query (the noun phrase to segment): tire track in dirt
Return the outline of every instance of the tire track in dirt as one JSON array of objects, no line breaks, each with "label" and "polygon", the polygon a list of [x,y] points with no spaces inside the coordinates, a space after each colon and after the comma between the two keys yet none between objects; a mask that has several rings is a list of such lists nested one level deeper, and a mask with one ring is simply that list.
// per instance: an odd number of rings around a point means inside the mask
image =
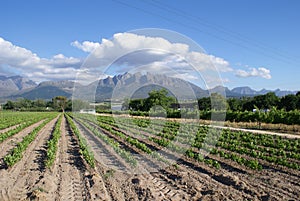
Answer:
[{"label": "tire track in dirt", "polygon": [[[230,186],[232,190],[239,191],[244,191],[244,193],[248,194],[247,198],[249,198],[249,196],[254,197],[260,197],[266,195],[268,195],[268,192],[272,192],[272,196],[274,197],[281,198],[289,197],[290,198],[295,198],[296,194],[292,192],[287,189],[283,190],[284,189],[269,186],[265,183],[261,181],[257,180],[258,183],[249,183],[249,176],[245,174],[241,174],[238,170],[238,172],[226,172],[225,176],[221,176],[220,174],[216,174],[210,169],[212,168],[205,168],[206,170],[206,174],[211,175],[209,176],[218,183],[223,185],[223,190],[224,186]],[[150,141],[144,138],[139,138],[130,132],[114,127],[112,129],[122,132],[128,136],[138,139],[149,147],[154,151],[163,149],[163,147],[161,147]],[[166,153],[167,151],[163,151],[167,155],[172,155],[175,153]],[[187,168],[190,169],[186,171],[191,171],[194,169],[192,168]],[[233,175],[237,175],[238,173],[239,177]],[[221,160],[223,164],[225,162]],[[230,166],[232,165],[230,164],[226,164]],[[260,190],[260,193],[256,192]],[[220,160],[218,157],[218,161]],[[246,170],[246,172],[250,172],[248,171]]]},{"label": "tire track in dirt", "polygon": [[37,182],[42,179],[44,170],[43,161],[45,159],[46,153],[45,149],[46,143],[50,136],[50,134],[53,130],[57,117],[43,127],[36,137],[36,138],[29,146],[23,154],[24,157],[14,166],[6,171],[1,175],[2,177],[0,189],[3,196],[0,200],[23,200],[27,199],[28,193],[35,189],[32,189]]},{"label": "tire track in dirt", "polygon": [[54,198],[56,194],[55,200],[84,200],[88,197],[84,179],[85,166],[79,152],[79,147],[76,139],[66,122],[66,118],[63,118],[61,128],[61,137],[59,145],[59,157],[58,165],[56,164],[58,180],[57,188],[57,192],[52,192],[49,194],[53,194]]},{"label": "tire track in dirt", "polygon": [[114,151],[112,147],[108,145],[104,142],[98,137],[96,136],[88,129],[80,123],[76,121],[75,120],[77,128],[79,128],[80,131],[87,141],[88,144],[94,154],[96,160],[108,168],[111,169],[118,171],[122,171],[127,172],[131,170],[131,167]]},{"label": "tire track in dirt", "polygon": [[39,193],[32,192],[34,198],[38,198],[42,200],[52,201],[57,200],[101,200],[106,201],[111,200],[108,194],[101,176],[93,169],[89,167],[82,157],[79,152],[79,147],[77,138],[71,130],[64,116],[60,126],[61,133],[61,137],[58,142],[58,148],[56,157],[53,165],[50,169],[46,169],[44,177],[39,183],[37,183],[35,188],[47,189],[47,192]]},{"label": "tire track in dirt", "polygon": [[[253,197],[263,197],[271,193],[273,198],[280,199],[284,199],[288,198],[295,199],[299,196],[296,189],[300,190],[294,186],[289,186],[295,181],[292,175],[286,175],[286,177],[283,176],[281,179],[287,181],[283,183],[286,187],[278,185],[278,183],[272,186],[271,182],[267,183],[262,179],[256,179],[256,182],[250,182],[252,177],[248,175],[253,171],[243,167],[237,164],[237,168],[227,161],[222,160],[220,157],[210,156],[210,157],[222,163],[229,167],[232,170],[223,174],[226,176],[222,176],[219,174],[215,175],[211,169],[207,167],[207,172],[212,178],[218,182],[232,187],[234,190],[243,191]],[[145,144],[150,147],[154,147],[154,150],[160,150],[164,148],[150,141],[146,138],[141,138],[135,135],[130,132],[114,127],[113,129],[120,131],[127,135],[138,139]],[[168,151],[166,151],[170,155],[175,154]],[[275,175],[279,176],[277,171],[273,176],[276,177]],[[193,168],[189,168],[188,172],[189,171],[193,171]],[[285,178],[289,178],[293,181],[291,181]],[[258,171],[256,174],[260,174]],[[292,190],[291,187],[295,187]],[[243,171],[236,171],[241,170]]]},{"label": "tire track in dirt", "polygon": [[114,151],[112,147],[108,145],[104,142],[98,137],[93,134],[89,129],[85,127],[82,123],[75,120],[75,122],[81,133],[85,138],[89,146],[93,152],[95,157],[96,163],[96,167],[99,175],[104,183],[105,188],[107,189],[107,193],[112,200],[125,200],[134,198],[137,199],[136,195],[134,195],[129,187],[132,184],[127,185],[127,180],[128,182],[129,175],[132,171],[132,167],[120,156]]},{"label": "tire track in dirt", "polygon": [[61,125],[61,137],[59,141],[58,155],[56,158],[53,169],[49,170],[44,182],[42,182],[48,186],[52,186],[51,190],[46,194],[47,200],[106,200],[111,200],[108,194],[100,175],[94,170],[89,167],[80,154],[79,150],[80,150],[77,138],[71,130],[64,116]]},{"label": "tire track in dirt", "polygon": [[[131,145],[123,139],[120,138],[103,129],[91,122],[89,122],[91,125],[96,126],[100,131],[119,142],[122,148],[132,153],[139,163],[137,168],[133,170],[137,173],[138,179],[145,182],[138,182],[142,185],[143,184],[145,185],[139,187],[150,190],[152,195],[156,198],[157,195],[162,200],[190,200],[190,195],[188,193],[174,185],[167,179],[165,178],[163,174],[158,171],[162,165],[154,159],[147,155],[137,148]],[[155,172],[155,174],[152,173]]]},{"label": "tire track in dirt", "polygon": [[[193,197],[199,196],[199,192],[203,191],[203,189],[216,189],[213,191],[211,193],[217,192],[218,194],[222,193],[233,192],[234,195],[244,199],[250,199],[253,194],[247,195],[250,192],[242,192],[239,188],[237,189],[233,186],[223,182],[218,181],[213,178],[215,172],[214,168],[208,167],[204,169],[197,169],[201,171],[195,171],[194,168],[191,168],[192,163],[186,161],[179,155],[175,154],[169,150],[164,149],[155,143],[144,138],[139,140],[144,143],[154,151],[158,150],[164,156],[173,160],[176,158],[183,162],[183,164],[178,164],[178,168],[182,171],[178,171],[174,170],[170,170],[167,166],[163,171],[165,180],[172,182],[172,180],[177,180],[179,177],[179,182],[174,181],[178,187],[182,189],[187,189],[189,194],[195,195]],[[204,183],[199,184],[199,180],[200,182],[207,181]],[[187,181],[186,177],[190,177]],[[214,188],[214,186],[218,186],[218,188]],[[193,173],[191,177],[191,172],[195,172]],[[227,192],[222,191],[226,189]],[[174,171],[177,173],[174,175]],[[199,186],[203,186],[200,188],[199,190]],[[127,132],[125,134],[129,135]],[[128,136],[135,137],[130,135]],[[194,179],[197,178],[197,180]]]}]

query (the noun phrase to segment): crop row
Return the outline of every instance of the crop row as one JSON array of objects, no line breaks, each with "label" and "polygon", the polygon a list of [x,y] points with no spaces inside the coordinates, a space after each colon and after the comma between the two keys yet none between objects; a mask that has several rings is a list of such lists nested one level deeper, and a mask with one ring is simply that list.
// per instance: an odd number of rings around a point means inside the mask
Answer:
[{"label": "crop row", "polygon": [[99,126],[103,129],[120,138],[124,140],[133,146],[149,155],[159,161],[169,164],[169,161],[163,157],[158,153],[155,151],[153,151],[145,144],[136,139],[129,136],[128,136],[122,132],[116,129],[112,127],[114,126],[104,123],[98,121],[97,124]]},{"label": "crop row", "polygon": [[34,121],[37,119],[39,119],[48,115],[50,113],[41,113],[23,112],[1,112],[1,115],[0,130],[2,129],[9,128],[9,127],[29,122]]},{"label": "crop row", "polygon": [[[273,163],[295,169],[299,169],[299,164],[296,162],[291,162],[286,159],[288,158],[299,159],[299,153],[295,151],[299,149],[299,144],[297,140],[284,139],[280,137],[266,135],[262,134],[256,135],[251,133],[241,132],[237,132],[225,130],[221,133],[220,130],[200,126],[194,128],[192,132],[194,132],[198,127],[198,131],[193,135],[187,131],[185,136],[194,137],[185,141],[187,145],[191,142],[191,146],[198,149],[204,148],[203,145],[210,146],[217,142],[217,146],[231,152],[226,154],[221,150],[213,149],[211,154],[217,154],[222,157],[232,160],[242,165],[255,169],[260,170],[262,166],[257,159],[261,159],[271,163]],[[156,130],[154,124],[151,124],[151,128],[147,128],[149,124],[143,120],[135,120],[133,124],[119,124],[123,120],[118,119],[118,125],[112,119],[108,117],[98,117],[98,120],[120,127],[123,129],[129,130],[134,133],[134,129],[141,130],[150,133],[154,136],[148,139],[161,146],[166,147],[174,151],[182,153],[183,148],[180,146],[184,140],[182,132],[177,134],[171,129],[177,127],[177,125],[166,124],[162,132],[152,132]],[[201,153],[200,156],[197,152],[192,152],[192,150],[187,150],[186,153],[188,157],[194,158],[199,161],[201,161]],[[239,135],[238,139],[230,140],[235,135]],[[181,131],[185,132],[185,129],[179,129]],[[255,159],[247,159],[249,156]],[[134,125],[143,126],[139,128]],[[124,121],[122,122],[127,123],[131,121]],[[210,137],[206,138],[209,132]],[[175,143],[174,138],[179,144]],[[167,126],[170,129],[165,129]],[[262,146],[257,146],[258,144]]]},{"label": "crop row", "polygon": [[32,141],[34,141],[34,140],[41,129],[55,117],[56,116],[52,116],[52,117],[47,118],[44,122],[37,127],[31,132],[23,138],[23,140],[16,145],[17,146],[13,148],[10,153],[5,156],[4,159],[5,164],[10,167],[12,166],[22,159],[23,155],[23,153],[27,148]]},{"label": "crop row", "polygon": [[118,142],[104,134],[97,128],[99,127],[93,126],[93,125],[82,120],[83,119],[78,119],[78,121],[79,121],[95,135],[102,140],[107,144],[113,148],[115,152],[119,155],[128,163],[133,167],[136,167],[137,165],[137,160],[133,157],[131,153],[120,147],[120,145]]},{"label": "crop row", "polygon": [[[215,160],[207,158],[202,158],[200,161],[200,157],[195,158],[195,155],[191,155],[188,149],[179,146],[173,143],[173,141],[162,137],[161,138],[149,137],[148,139],[163,147],[167,147],[168,149],[176,152],[181,154],[183,153],[188,157],[196,159],[200,162],[204,162],[207,164],[217,168],[220,168],[220,164]],[[108,117],[100,117],[102,118],[98,118],[100,127],[101,127],[113,133],[118,132],[116,134],[120,136],[124,135],[125,136],[122,132],[118,131],[114,131],[114,128],[111,126],[118,126],[112,121],[103,121],[107,123],[105,123],[101,122],[101,119],[105,119]],[[127,137],[127,141],[134,145],[145,152],[151,154],[156,153],[158,152],[152,152],[150,148],[148,148],[146,144],[139,142],[139,140],[135,138],[129,137]],[[167,129],[164,130],[165,134],[169,132],[173,133],[179,127],[173,126],[171,128]],[[123,127],[119,124],[118,125],[119,127]],[[133,126],[128,124],[127,124],[127,126]],[[113,125],[109,125],[110,122]]]},{"label": "crop row", "polygon": [[80,132],[76,125],[75,124],[73,120],[69,115],[65,115],[67,119],[68,124],[69,124],[72,131],[77,137],[78,141],[79,141],[80,153],[90,166],[93,168],[95,167],[95,161],[93,153],[89,150],[86,140],[82,137]]},{"label": "crop row", "polygon": [[[266,147],[262,147],[256,146],[252,147],[247,143],[243,143],[237,142],[239,143],[228,141],[220,141],[217,143],[217,147],[237,153],[266,161],[273,164],[285,166],[289,168],[296,169],[300,170],[299,157],[299,153],[295,152],[287,152],[283,149],[282,148],[278,149]],[[288,158],[290,158],[298,160],[297,162],[292,161]],[[249,142],[251,146],[253,142]],[[220,154],[221,158],[224,154]]]},{"label": "crop row", "polygon": [[261,146],[273,148],[278,149],[282,149],[286,151],[292,151],[296,152],[299,151],[300,147],[300,139],[289,139],[279,136],[264,134],[255,134],[247,132],[237,131],[231,131],[227,129],[223,131],[223,135],[221,136],[220,140],[224,141],[227,140],[234,140],[234,139],[241,142],[247,142],[252,143],[252,148],[255,148],[255,146],[261,145]]},{"label": "crop row", "polygon": [[61,135],[61,131],[60,130],[62,120],[62,116],[61,114],[57,122],[56,123],[54,130],[52,134],[52,138],[48,141],[47,146],[47,157],[45,163],[46,167],[51,167],[53,165],[56,155],[57,150],[57,146],[59,139]]},{"label": "crop row", "polygon": [[[51,115],[55,115],[57,113],[44,113],[40,115],[34,115],[31,117],[27,119],[24,119],[22,124],[20,124],[15,128],[6,132],[0,134],[0,143],[7,139],[8,138],[18,133],[23,130],[23,129],[40,121],[43,119],[50,117]],[[28,115],[27,113],[26,115]]]},{"label": "crop row", "polygon": [[[225,159],[229,159],[252,169],[261,170],[263,165],[257,160],[259,159],[273,164],[285,166],[289,168],[298,169],[300,165],[298,161],[300,156],[299,151],[300,145],[299,140],[283,138],[279,136],[275,136],[264,134],[255,134],[246,132],[223,130],[195,124],[182,124],[179,129],[178,122],[168,121],[161,123],[147,119],[132,119],[120,117],[115,118],[99,116],[97,120],[105,125],[116,127],[130,132],[131,133],[142,135],[160,146],[166,147],[170,150],[180,153],[185,153],[188,157],[196,159],[198,161],[203,161],[202,156],[198,150],[202,149],[211,150],[211,154],[217,155]],[[131,139],[132,143],[138,144],[137,139]],[[142,148],[147,152],[146,147]],[[213,149],[216,144],[217,148]],[[186,148],[188,145],[191,149]]]}]

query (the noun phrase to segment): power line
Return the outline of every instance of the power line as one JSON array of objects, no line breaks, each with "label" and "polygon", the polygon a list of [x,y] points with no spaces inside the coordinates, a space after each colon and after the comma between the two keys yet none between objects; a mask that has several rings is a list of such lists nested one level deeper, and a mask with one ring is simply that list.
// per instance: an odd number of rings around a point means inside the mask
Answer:
[{"label": "power line", "polygon": [[[152,6],[164,11],[164,12],[167,11],[176,15],[187,19],[191,19],[195,22],[202,24],[204,26],[211,27],[214,29],[218,30],[226,35],[230,35],[235,38],[237,39],[237,38],[241,41],[245,41],[249,44],[254,43],[258,43],[255,45],[261,47],[259,48],[250,48],[242,44],[235,41],[229,40],[223,37],[221,37],[215,34],[203,30],[198,27],[192,26],[189,24],[180,22],[171,18],[165,16],[145,9],[117,0],[112,0],[117,3],[137,10],[148,14],[153,16],[158,17],[170,22],[181,25],[184,27],[186,27],[195,31],[203,33],[215,38],[245,49],[250,51],[250,49],[256,49],[255,52],[260,52],[260,55],[261,54],[274,59],[279,60],[285,63],[292,63],[290,58],[288,58],[284,55],[277,52],[272,48],[267,47],[252,40],[241,36],[241,35],[228,31],[227,30],[217,26],[202,21],[201,23],[201,19],[194,16],[191,16],[184,14],[181,13],[185,13],[177,9],[175,9],[168,5],[164,4],[161,1],[160,4],[165,5],[167,6],[163,7],[154,3],[147,3]],[[281,57],[279,58],[269,54],[262,50],[263,49],[267,49],[269,53],[271,51],[275,54]]]},{"label": "power line", "polygon": [[[184,18],[188,19],[203,25],[204,26],[209,27],[237,39],[244,41],[250,44],[252,43],[254,45],[258,46],[263,49],[265,49],[272,52],[277,55],[283,57],[287,59],[295,59],[291,57],[274,50],[275,48],[269,46],[265,44],[246,37],[236,32],[233,32],[222,27],[221,26],[209,23],[197,16],[189,14],[183,11],[166,4],[163,2],[157,2],[156,0],[152,0],[152,2],[147,2],[149,3],[153,6],[162,10],[166,11],[166,10],[170,12],[171,13],[181,16]],[[164,4],[164,7],[160,6]]]}]

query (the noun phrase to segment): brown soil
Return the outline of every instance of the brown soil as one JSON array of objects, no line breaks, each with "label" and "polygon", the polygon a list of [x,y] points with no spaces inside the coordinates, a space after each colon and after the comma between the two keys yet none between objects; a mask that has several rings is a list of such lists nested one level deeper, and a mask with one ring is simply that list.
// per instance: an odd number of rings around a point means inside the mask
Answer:
[{"label": "brown soil", "polygon": [[20,124],[16,125],[0,130],[0,134],[3,133],[7,132],[8,131],[12,130],[19,126]]},{"label": "brown soil", "polygon": [[[6,169],[2,166],[0,170],[0,200],[111,200],[264,200],[297,200],[300,196],[300,182],[299,171],[273,165],[268,163],[264,164],[265,169],[261,171],[254,171],[229,160],[212,155],[207,156],[221,163],[222,169],[217,169],[185,157],[178,159],[177,164],[169,165],[163,164],[130,144],[125,140],[97,127],[101,131],[108,136],[119,142],[120,146],[133,154],[139,163],[137,167],[133,168],[108,145],[79,123],[76,123],[82,135],[86,140],[95,156],[96,162],[96,169],[90,168],[80,155],[78,140],[63,117],[61,125],[61,137],[59,141],[56,159],[53,166],[49,169],[45,165],[47,142],[51,137],[57,117],[43,128],[25,152],[21,161],[11,168]],[[2,148],[0,155],[1,160],[22,138],[42,122],[38,122],[0,144]],[[120,129],[125,135],[137,138],[153,150],[162,150],[163,155],[172,157],[176,155],[145,138]]]},{"label": "brown soil", "polygon": [[[28,197],[28,193],[35,190],[35,183],[39,181],[42,177],[45,168],[43,165],[43,159],[45,156],[45,147],[46,142],[49,138],[49,134],[52,130],[57,118],[46,125],[42,130],[37,136],[35,140],[30,144],[28,148],[23,155],[24,157],[16,165],[11,168],[7,169],[1,169],[0,175],[1,177],[1,182],[0,187],[1,191],[0,200],[24,200]],[[19,136],[20,138],[23,136]],[[30,130],[30,128],[27,129]]]},{"label": "brown soil", "polygon": [[22,141],[23,137],[24,137],[28,134],[35,128],[39,126],[44,120],[42,120],[26,128],[20,132],[12,136],[4,141],[0,144],[1,149],[0,154],[0,169],[4,168],[4,164],[3,157],[7,154],[8,154],[11,149],[18,143]]},{"label": "brown soil", "polygon": [[[192,198],[203,199],[207,196],[199,195],[199,181],[209,181],[204,184],[210,184],[204,186],[209,189],[215,189],[218,195],[223,195],[220,197],[209,196],[211,200],[216,200],[223,199],[224,196],[230,200],[243,200],[248,199],[253,200],[297,200],[300,196],[299,171],[293,170],[287,168],[275,166],[271,164],[263,164],[268,168],[262,171],[255,171],[240,165],[235,162],[221,158],[217,156],[210,155],[209,157],[219,161],[223,168],[219,170],[210,167],[203,163],[199,163],[187,158],[183,158],[178,160],[179,165],[177,171],[173,169],[171,172],[167,167],[164,171],[164,176],[169,174],[181,179],[187,179],[187,183],[190,190],[189,194],[195,195]],[[150,147],[154,147],[153,150],[163,150],[163,148],[145,138],[144,139],[138,135],[116,128],[113,129],[120,131],[133,138],[136,138]],[[110,134],[105,131],[104,132],[117,140],[126,144],[123,140]],[[192,181],[196,178],[202,178],[202,180],[198,179],[198,181]],[[182,190],[186,187],[178,185]],[[186,175],[192,175],[188,180]],[[211,184],[218,187],[213,188]],[[139,150],[139,154],[144,155]],[[183,173],[185,176],[181,176]]]}]

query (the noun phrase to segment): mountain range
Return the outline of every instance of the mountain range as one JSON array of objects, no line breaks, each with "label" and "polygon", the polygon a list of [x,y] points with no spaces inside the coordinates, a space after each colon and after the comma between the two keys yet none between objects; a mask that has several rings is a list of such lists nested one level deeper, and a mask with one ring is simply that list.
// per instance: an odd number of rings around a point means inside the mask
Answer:
[{"label": "mountain range", "polygon": [[211,93],[225,92],[227,97],[237,97],[263,95],[269,92],[273,92],[278,96],[284,96],[288,94],[295,94],[297,91],[284,91],[277,89],[273,91],[264,89],[257,91],[246,86],[244,87],[238,87],[231,89],[222,86],[218,86],[208,91],[201,88],[187,81],[178,78],[170,77],[160,74],[153,74],[149,73],[145,74],[137,73],[134,74],[126,73],[121,75],[117,75],[113,77],[109,77],[93,82],[88,85],[81,85],[72,81],[46,81],[38,84],[31,80],[18,76],[14,76],[8,77],[4,76],[0,76],[0,100],[3,101],[11,99],[24,98],[33,100],[36,99],[44,99],[49,100],[56,96],[65,96],[69,98],[73,95],[73,97],[82,99],[99,101],[108,100],[112,98],[119,99],[126,97],[131,98],[143,98],[147,97],[149,91],[156,89],[166,88],[170,94],[180,99],[189,99],[207,97]]}]

